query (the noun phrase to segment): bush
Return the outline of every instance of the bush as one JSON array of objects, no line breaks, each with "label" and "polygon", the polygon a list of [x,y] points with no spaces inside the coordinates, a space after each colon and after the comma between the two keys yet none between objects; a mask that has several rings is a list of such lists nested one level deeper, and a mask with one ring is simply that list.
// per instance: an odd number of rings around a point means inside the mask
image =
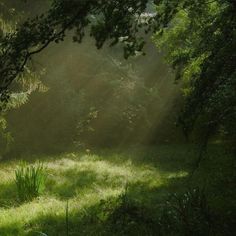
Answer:
[{"label": "bush", "polygon": [[162,213],[159,219],[159,223],[160,235],[211,235],[212,231],[211,222],[211,215],[205,193],[204,191],[198,188],[194,188],[196,189],[191,190],[179,195],[175,194],[171,196],[170,200],[165,203]]},{"label": "bush", "polygon": [[114,235],[152,235],[155,227],[155,223],[151,216],[151,211],[137,201],[127,196],[127,193],[123,193],[116,198],[112,198],[105,201],[101,201],[100,206],[101,212],[99,217],[105,225],[107,233]]},{"label": "bush", "polygon": [[22,163],[15,171],[15,180],[17,188],[18,196],[20,201],[30,201],[39,196],[43,190],[44,189],[45,179],[45,170],[43,165],[39,163],[35,165],[27,165],[26,163]]}]

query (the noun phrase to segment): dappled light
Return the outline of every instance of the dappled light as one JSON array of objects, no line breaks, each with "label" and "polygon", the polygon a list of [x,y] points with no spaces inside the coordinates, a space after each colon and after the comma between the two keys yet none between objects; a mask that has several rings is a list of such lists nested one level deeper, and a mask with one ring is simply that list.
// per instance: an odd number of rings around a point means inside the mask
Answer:
[{"label": "dappled light", "polygon": [[236,165],[235,161],[236,147],[236,66],[236,0],[182,0],[174,1],[158,0],[45,0],[41,1],[25,0],[0,0],[0,236],[234,236],[236,231]]},{"label": "dappled light", "polygon": [[[75,230],[91,230],[88,222],[93,221],[96,227],[101,227],[92,214],[104,214],[98,210],[102,201],[119,198],[120,194],[125,193],[128,198],[133,199],[141,204],[148,209],[158,213],[169,193],[181,192],[188,188],[188,176],[191,169],[188,164],[189,160],[181,149],[168,159],[170,152],[165,146],[159,146],[159,148],[153,149],[147,156],[145,151],[141,149],[137,152],[134,150],[128,150],[122,154],[118,152],[103,151],[98,154],[93,153],[89,154],[72,152],[63,154],[57,157],[50,158],[44,157],[42,162],[47,171],[46,190],[39,198],[27,203],[21,203],[16,200],[15,195],[16,187],[14,183],[14,173],[12,170],[20,163],[17,161],[6,162],[1,164],[1,181],[0,201],[1,205],[0,216],[0,232],[16,232],[20,234],[24,232],[35,232],[42,229],[46,232],[51,232],[55,234],[61,230],[65,230],[65,209],[67,201],[69,201],[70,223]],[[170,166],[173,161],[180,166],[178,168],[166,169],[165,166]],[[206,180],[206,176],[197,174],[198,181]],[[216,147],[212,147],[212,154],[221,150]],[[187,150],[194,158],[195,152]],[[162,156],[167,156],[166,158],[156,157],[156,153]],[[37,160],[32,159],[31,162],[37,164]],[[141,161],[144,157],[146,162]],[[99,230],[106,230],[105,225],[104,228]],[[181,163],[176,161],[181,159]]]},{"label": "dappled light", "polygon": [[[42,217],[61,219],[63,221],[65,205],[69,199],[71,214],[83,214],[84,209],[100,202],[110,197],[116,197],[128,188],[128,194],[132,196],[139,201],[146,201],[150,201],[157,197],[156,192],[168,185],[174,179],[181,179],[189,175],[186,170],[170,172],[170,171],[161,170],[156,159],[156,167],[150,164],[135,163],[135,157],[130,156],[130,159],[122,160],[124,156],[119,158],[118,154],[113,153],[114,157],[108,155],[105,157],[101,155],[91,154],[90,155],[79,153],[67,153],[58,158],[54,157],[53,160],[44,160],[43,163],[47,171],[46,189],[44,194],[39,198],[29,203],[24,203],[20,204],[16,202],[12,204],[12,198],[9,191],[14,193],[16,187],[14,183],[14,173],[9,174],[9,170],[17,166],[18,162],[13,162],[9,165],[6,163],[1,165],[1,186],[0,199],[1,203],[0,226],[1,230],[12,227],[12,218],[14,215],[15,227],[20,227],[21,223],[29,225],[33,222]],[[4,180],[6,174],[11,181],[6,183]],[[33,208],[34,209],[30,215],[28,211]]]}]

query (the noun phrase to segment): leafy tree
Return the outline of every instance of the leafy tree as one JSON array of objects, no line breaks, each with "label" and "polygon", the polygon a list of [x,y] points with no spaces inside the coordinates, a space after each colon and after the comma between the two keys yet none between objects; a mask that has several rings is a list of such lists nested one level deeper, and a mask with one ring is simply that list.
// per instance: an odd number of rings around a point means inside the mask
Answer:
[{"label": "leafy tree", "polygon": [[74,30],[73,41],[81,43],[87,31],[95,39],[97,48],[101,48],[106,41],[113,45],[122,42],[124,46],[124,58],[142,51],[145,42],[143,34],[150,32],[157,32],[158,37],[167,35],[167,42],[168,60],[176,71],[177,79],[182,78],[189,81],[189,85],[185,91],[187,95],[185,106],[180,119],[185,133],[188,134],[196,121],[201,121],[204,126],[204,144],[208,139],[209,135],[220,126],[230,126],[235,124],[235,67],[236,51],[235,44],[236,4],[235,0],[177,0],[168,1],[164,0],[154,0],[157,10],[155,14],[147,12],[148,0],[64,0],[53,0],[50,10],[46,13],[26,21],[14,32],[1,37],[0,42],[1,49],[0,60],[1,97],[3,101],[8,99],[7,91],[11,84],[23,70],[33,55],[39,53],[52,42],[59,42],[64,40],[67,30]]},{"label": "leafy tree", "polygon": [[[15,79],[15,83],[12,87],[11,93],[2,94],[3,98],[7,94],[7,103],[2,100],[0,102],[0,106],[1,110],[0,115],[0,133],[1,139],[0,141],[1,153],[8,152],[10,145],[13,141],[13,138],[11,134],[8,130],[8,128],[6,116],[9,111],[13,109],[16,109],[28,102],[29,95],[33,92],[37,90],[43,92],[47,91],[47,87],[40,81],[41,74],[35,73],[30,64],[24,67],[24,72],[18,75]],[[4,2],[0,2],[1,15],[0,16],[0,38],[4,38],[7,34],[12,34],[16,31],[16,27],[21,18],[21,14],[14,9],[9,7],[4,4]],[[0,44],[0,51],[2,52],[6,49]]]},{"label": "leafy tree", "polygon": [[[235,131],[236,105],[236,96],[235,92],[236,80],[236,72],[235,68],[236,54],[236,6],[235,1],[182,1],[182,3],[178,3],[178,7],[168,27],[159,30],[154,37],[156,44],[165,51],[167,59],[176,71],[176,79],[182,79],[184,82],[184,94],[186,99],[184,108],[180,118],[180,123],[182,123],[184,131],[187,136],[197,122],[197,129],[202,131],[200,136],[204,146],[205,146],[209,137],[217,131],[220,127],[225,133]],[[157,11],[160,12],[167,7],[159,5]]]},{"label": "leafy tree", "polygon": [[[127,36],[122,39],[125,43],[125,57],[138,51],[140,51],[145,41],[135,37],[138,28],[141,24],[138,19],[146,8],[147,0],[137,1],[132,0],[126,1],[90,1],[84,0],[80,1],[74,0],[70,1],[54,0],[51,8],[45,15],[43,14],[27,21],[13,33],[7,34],[0,39],[1,52],[0,56],[1,66],[0,76],[1,80],[1,87],[0,85],[1,96],[3,100],[7,98],[6,92],[12,82],[15,80],[19,73],[23,72],[26,64],[33,55],[40,52],[48,46],[52,41],[57,43],[63,40],[67,29],[75,29],[74,41],[81,42],[85,34],[86,27],[90,24],[91,34],[96,40],[96,46],[100,49],[106,40],[112,40],[111,45],[118,43],[122,36]],[[134,18],[136,18],[136,24],[133,23]]]},{"label": "leafy tree", "polygon": [[[45,94],[36,93],[32,96],[28,104],[16,111],[11,111],[8,116],[9,127],[15,140],[11,151],[18,153],[23,151],[42,152],[65,150],[73,144],[93,147],[127,145],[141,143],[159,142],[167,140],[168,134],[173,131],[164,126],[158,129],[157,125],[162,124],[163,119],[174,128],[174,117],[170,116],[163,118],[164,114],[169,114],[169,110],[175,97],[179,92],[172,79],[168,79],[167,66],[162,64],[161,60],[152,64],[153,59],[159,58],[155,53],[151,53],[155,46],[148,48],[151,54],[147,61],[145,57],[137,57],[127,61],[123,59],[119,47],[110,48],[106,47],[100,51],[94,49],[93,40],[86,40],[82,47],[78,47],[67,38],[67,41],[45,51],[38,60],[40,64],[45,62],[47,66],[47,72],[43,78],[50,90]],[[27,129],[22,129],[23,123],[27,123]],[[149,79],[157,82],[150,85]],[[162,81],[161,89],[158,81]],[[56,67],[54,57],[57,61]],[[164,70],[159,74],[160,69]]]}]

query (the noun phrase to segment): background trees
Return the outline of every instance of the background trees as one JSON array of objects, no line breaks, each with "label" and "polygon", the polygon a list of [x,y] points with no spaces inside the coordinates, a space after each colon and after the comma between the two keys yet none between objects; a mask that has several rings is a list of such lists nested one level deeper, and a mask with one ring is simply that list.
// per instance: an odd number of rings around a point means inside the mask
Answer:
[{"label": "background trees", "polygon": [[[87,34],[95,39],[97,48],[101,48],[106,41],[111,46],[122,43],[124,50],[124,57],[134,56],[143,52],[143,48],[145,44],[145,33],[155,33],[154,39],[157,45],[164,48],[168,61],[174,69],[177,78],[185,81],[184,92],[186,99],[179,121],[187,137],[196,123],[204,147],[209,137],[219,131],[231,139],[235,137],[234,127],[235,123],[235,15],[235,1],[230,0],[202,1],[187,0],[175,1],[155,1],[151,4],[148,0],[110,1],[76,1],[54,0],[49,10],[44,14],[38,14],[38,16],[25,21],[13,32],[3,34],[1,38],[1,97],[3,102],[9,99],[9,87],[27,67],[33,55],[37,54],[47,48],[50,43],[63,41],[69,29],[73,32],[73,41],[81,43]],[[93,110],[91,105],[93,117],[95,120],[97,109]],[[118,82],[117,89],[120,86]]]},{"label": "background trees", "polygon": [[[159,29],[154,38],[157,45],[165,50],[168,61],[176,71],[176,79],[181,79],[185,82],[184,93],[186,100],[180,119],[184,132],[187,134],[192,130],[195,124],[204,142],[217,131],[221,130],[225,135],[229,135],[235,139],[235,127],[236,109],[235,90],[236,76],[235,72],[236,46],[236,37],[235,39],[236,26],[235,1],[179,1],[177,10],[169,22],[169,26],[163,29]],[[168,9],[168,4],[158,6],[157,12]]]},{"label": "background trees", "polygon": [[[16,78],[15,83],[12,87],[9,93],[5,90],[2,94],[3,98],[0,103],[1,110],[0,117],[0,133],[1,137],[0,142],[1,154],[9,151],[14,138],[8,128],[8,122],[6,117],[9,111],[20,108],[20,107],[28,102],[29,97],[33,92],[38,91],[43,92],[47,91],[47,87],[41,82],[41,76],[44,71],[38,71],[37,74],[31,64],[29,64],[24,68],[24,72],[22,73]],[[6,37],[6,35],[14,33],[19,22],[24,19],[24,15],[21,9],[17,9],[13,2],[9,1],[8,2],[2,1],[0,4],[0,8],[1,12],[0,17],[0,37],[2,38]],[[1,44],[0,50],[2,53],[6,50]],[[5,99],[8,99],[6,104]]]},{"label": "background trees", "polygon": [[[48,68],[42,78],[43,82],[50,89],[45,93],[34,93],[27,104],[19,110],[12,111],[8,114],[9,128],[15,138],[13,149],[22,149],[40,152],[69,148],[73,145],[85,147],[103,147],[126,146],[132,144],[146,144],[176,140],[175,127],[175,121],[176,113],[173,109],[176,98],[180,96],[177,85],[173,84],[172,76],[167,66],[163,65],[161,57],[152,51],[155,46],[150,46],[148,59],[141,57],[127,61],[122,58],[119,47],[113,48],[105,48],[100,51],[94,50],[93,42],[88,38],[80,48],[68,39],[63,43],[51,47],[35,60],[35,64]],[[27,128],[21,125],[27,122]]]}]

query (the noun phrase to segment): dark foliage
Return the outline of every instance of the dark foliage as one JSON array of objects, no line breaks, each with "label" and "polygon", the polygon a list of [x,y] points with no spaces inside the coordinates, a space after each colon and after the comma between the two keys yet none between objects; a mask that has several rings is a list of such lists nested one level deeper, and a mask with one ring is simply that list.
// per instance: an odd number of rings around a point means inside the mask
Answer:
[{"label": "dark foliage", "polygon": [[102,201],[100,206],[102,210],[103,217],[105,216],[106,231],[111,233],[114,235],[155,235],[155,223],[154,219],[152,219],[151,215],[151,211],[143,206],[139,203],[132,199],[128,197],[126,193],[122,193],[117,199],[113,199],[106,201]]},{"label": "dark foliage", "polygon": [[[86,33],[90,31],[90,36],[95,39],[97,48],[101,48],[106,41],[112,46],[122,41],[124,47],[124,57],[126,58],[142,51],[145,41],[142,35],[151,31],[162,34],[165,29],[171,27],[172,21],[180,10],[186,11],[190,19],[189,31],[198,41],[190,41],[186,34],[185,41],[179,38],[181,51],[172,58],[171,64],[177,72],[177,78],[182,78],[187,65],[197,58],[202,58],[199,71],[191,76],[191,88],[180,119],[183,129],[187,136],[192,129],[195,123],[199,121],[204,131],[202,142],[206,143],[210,136],[223,127],[222,133],[235,137],[234,127],[235,121],[235,72],[236,50],[235,46],[236,16],[236,5],[234,0],[221,0],[209,1],[205,0],[195,1],[191,0],[171,1],[154,1],[158,8],[157,14],[147,14],[147,8],[148,0],[124,0],[120,1],[110,0],[82,0],[54,0],[48,12],[26,21],[13,33],[1,34],[0,43],[0,77],[1,83],[0,88],[1,98],[4,102],[9,99],[8,90],[11,84],[24,69],[27,63],[33,55],[40,52],[53,42],[58,43],[64,40],[67,30],[74,30],[73,41],[81,43]],[[216,13],[210,14],[211,6],[217,8]]]},{"label": "dark foliage", "polygon": [[211,235],[212,231],[211,224],[211,215],[204,191],[197,188],[190,191],[188,191],[181,195],[177,194],[172,194],[170,200],[166,202],[163,212],[159,220],[160,230],[161,235],[171,234],[176,233],[176,235]]}]

